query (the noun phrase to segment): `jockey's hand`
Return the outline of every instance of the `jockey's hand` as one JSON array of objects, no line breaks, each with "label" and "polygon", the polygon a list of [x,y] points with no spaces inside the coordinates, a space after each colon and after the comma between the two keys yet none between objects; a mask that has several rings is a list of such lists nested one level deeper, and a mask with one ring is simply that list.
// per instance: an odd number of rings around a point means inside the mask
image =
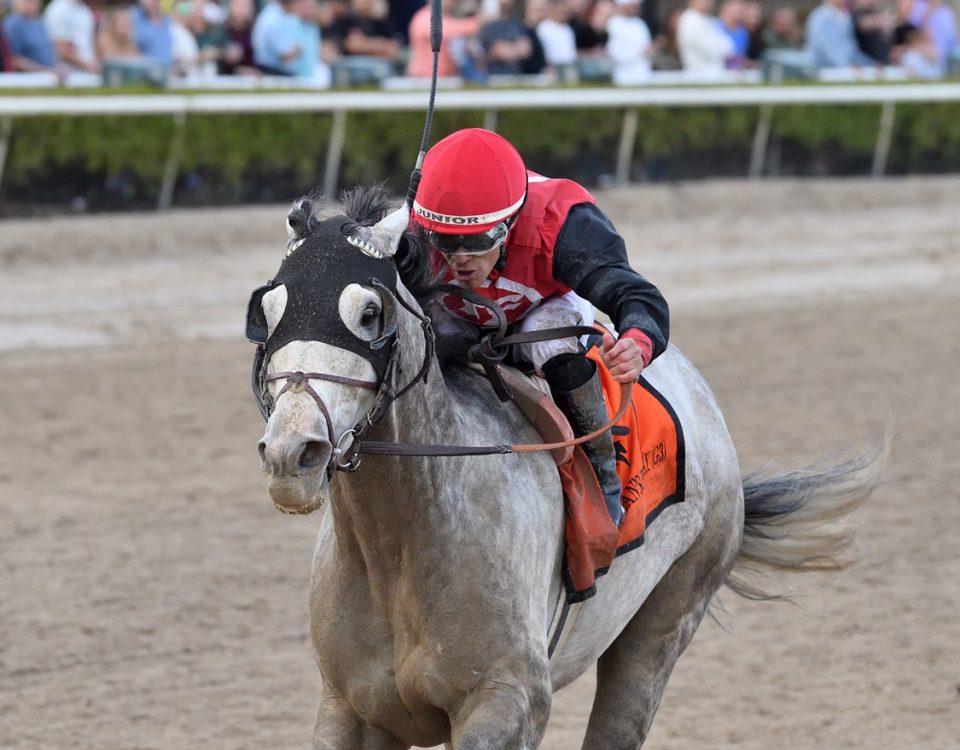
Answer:
[{"label": "jockey's hand", "polygon": [[635,339],[627,335],[623,335],[616,341],[610,333],[604,333],[600,351],[602,360],[618,383],[625,383],[636,382],[644,367],[644,356],[643,351]]}]

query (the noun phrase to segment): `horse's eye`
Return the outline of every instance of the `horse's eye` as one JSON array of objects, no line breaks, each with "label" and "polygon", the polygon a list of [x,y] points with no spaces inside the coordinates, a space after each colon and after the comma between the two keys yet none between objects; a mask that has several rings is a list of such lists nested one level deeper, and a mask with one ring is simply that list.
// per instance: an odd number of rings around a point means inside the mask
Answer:
[{"label": "horse's eye", "polygon": [[364,311],[362,316],[360,322],[363,327],[369,327],[375,324],[379,319],[380,310],[374,304],[369,304]]}]

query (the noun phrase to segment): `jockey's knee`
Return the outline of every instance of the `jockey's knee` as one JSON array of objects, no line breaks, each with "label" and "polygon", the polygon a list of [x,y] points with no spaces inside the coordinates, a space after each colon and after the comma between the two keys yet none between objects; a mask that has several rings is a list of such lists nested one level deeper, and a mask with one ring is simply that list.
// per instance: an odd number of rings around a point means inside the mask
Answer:
[{"label": "jockey's knee", "polygon": [[575,352],[567,352],[559,353],[543,363],[541,369],[545,378],[552,388],[564,391],[572,391],[589,381],[596,372],[596,364],[586,357],[586,353],[581,349]]},{"label": "jockey's knee", "polygon": [[521,330],[527,331],[578,325],[591,325],[594,319],[592,304],[585,300],[574,293],[570,292],[564,295],[548,298],[526,315],[520,323]]},{"label": "jockey's knee", "polygon": [[[546,330],[570,326],[591,325],[593,321],[593,309],[591,304],[578,296],[573,291],[564,295],[549,298],[527,315],[520,323],[519,329],[523,332]],[[521,345],[517,347],[517,359],[530,362],[538,372],[543,372],[543,365],[556,357],[568,354],[575,355],[584,351],[578,338],[569,337]]]},{"label": "jockey's knee", "polygon": [[532,363],[536,371],[546,374],[545,368],[548,363],[554,360],[572,357],[585,359],[584,350],[578,339],[572,338],[556,339],[519,346],[521,358]]}]

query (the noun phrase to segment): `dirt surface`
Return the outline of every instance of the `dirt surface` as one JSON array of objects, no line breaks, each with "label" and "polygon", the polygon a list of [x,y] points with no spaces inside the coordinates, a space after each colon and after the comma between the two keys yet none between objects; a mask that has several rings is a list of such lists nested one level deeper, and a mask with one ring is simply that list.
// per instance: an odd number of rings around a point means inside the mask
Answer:
[{"label": "dirt surface", "polygon": [[[0,461],[0,749],[308,748],[321,684],[307,637],[307,583],[316,519],[282,516],[268,499],[254,446],[263,427],[247,388],[251,349],[241,338],[246,295],[273,273],[282,253],[284,206],[152,215],[0,223],[0,354],[2,447]],[[702,368],[724,408],[744,469],[798,466],[847,447],[881,443],[886,423],[894,429],[886,481],[862,515],[862,564],[840,576],[780,582],[796,593],[798,605],[747,602],[725,592],[717,622],[706,621],[676,668],[647,747],[674,750],[691,748],[948,749],[960,747],[960,471],[956,454],[960,427],[960,179],[879,182],[723,183],[610,191],[598,196],[629,240],[635,266],[660,285],[673,306],[673,340]],[[590,674],[557,694],[544,748],[578,749],[593,695]]]}]

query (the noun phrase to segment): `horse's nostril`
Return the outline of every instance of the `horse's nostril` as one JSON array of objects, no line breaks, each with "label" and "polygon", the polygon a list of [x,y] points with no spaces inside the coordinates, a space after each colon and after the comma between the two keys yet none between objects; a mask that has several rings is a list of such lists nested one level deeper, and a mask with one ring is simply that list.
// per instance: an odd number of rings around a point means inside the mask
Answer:
[{"label": "horse's nostril", "polygon": [[266,441],[262,440],[258,442],[258,450],[262,466],[266,466]]},{"label": "horse's nostril", "polygon": [[322,468],[326,465],[330,451],[330,444],[324,441],[307,441],[304,445],[298,461],[299,468],[304,469]]}]

